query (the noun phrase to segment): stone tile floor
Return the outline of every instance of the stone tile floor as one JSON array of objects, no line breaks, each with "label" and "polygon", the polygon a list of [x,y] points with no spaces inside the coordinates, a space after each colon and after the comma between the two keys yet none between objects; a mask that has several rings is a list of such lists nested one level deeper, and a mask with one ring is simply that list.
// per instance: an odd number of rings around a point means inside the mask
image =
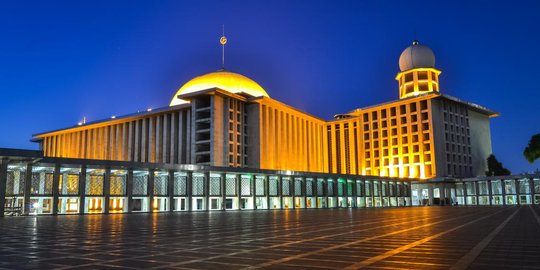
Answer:
[{"label": "stone tile floor", "polygon": [[0,218],[0,268],[7,269],[259,269],[442,269],[540,269],[540,206],[515,206],[511,207],[434,207],[261,211],[211,212],[69,216],[13,217]]}]

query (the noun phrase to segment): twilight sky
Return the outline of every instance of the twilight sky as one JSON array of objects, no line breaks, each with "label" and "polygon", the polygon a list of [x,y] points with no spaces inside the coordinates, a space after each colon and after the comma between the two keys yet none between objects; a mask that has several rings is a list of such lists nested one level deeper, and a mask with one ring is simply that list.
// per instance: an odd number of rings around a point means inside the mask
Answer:
[{"label": "twilight sky", "polygon": [[258,82],[271,97],[323,118],[330,119],[336,114],[398,98],[396,75],[399,55],[415,38],[432,48],[436,56],[436,67],[441,70],[441,92],[485,106],[502,114],[491,121],[493,150],[498,159],[515,174],[540,168],[540,161],[530,164],[523,158],[522,152],[532,134],[540,133],[538,65],[540,56],[540,1],[329,1],[164,1],[7,1],[0,3],[0,147],[37,149],[37,145],[30,142],[32,134],[74,125],[85,116],[90,121],[166,106],[179,87],[191,78],[220,68],[220,45],[221,25],[225,24],[228,41],[226,52],[226,69],[244,74]]}]

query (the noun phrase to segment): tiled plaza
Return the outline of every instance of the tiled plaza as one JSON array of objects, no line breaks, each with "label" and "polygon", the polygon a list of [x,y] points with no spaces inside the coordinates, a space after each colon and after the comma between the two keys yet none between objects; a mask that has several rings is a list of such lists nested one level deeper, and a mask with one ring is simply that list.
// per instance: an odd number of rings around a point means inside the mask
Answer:
[{"label": "tiled plaza", "polygon": [[0,218],[0,267],[6,269],[238,269],[352,269],[367,268],[390,269],[540,269],[540,205],[504,207],[423,207],[401,208],[287,210],[277,211],[187,212],[181,213],[66,216],[12,217]]}]

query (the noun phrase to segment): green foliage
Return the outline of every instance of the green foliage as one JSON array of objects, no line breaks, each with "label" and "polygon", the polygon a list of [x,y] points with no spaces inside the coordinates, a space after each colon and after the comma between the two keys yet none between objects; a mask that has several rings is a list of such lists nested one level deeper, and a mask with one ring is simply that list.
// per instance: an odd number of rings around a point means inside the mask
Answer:
[{"label": "green foliage", "polygon": [[508,169],[504,168],[501,162],[500,163],[492,153],[487,159],[488,169],[488,171],[486,171],[486,176],[499,176],[510,175],[511,173]]},{"label": "green foliage", "polygon": [[528,162],[531,163],[540,158],[540,134],[537,134],[532,136],[527,147],[525,149],[523,153]]}]

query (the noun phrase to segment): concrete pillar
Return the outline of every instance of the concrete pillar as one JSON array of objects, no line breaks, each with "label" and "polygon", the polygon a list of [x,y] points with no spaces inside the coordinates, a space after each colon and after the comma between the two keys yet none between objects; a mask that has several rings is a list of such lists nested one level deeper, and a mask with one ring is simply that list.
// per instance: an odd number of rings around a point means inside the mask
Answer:
[{"label": "concrete pillar", "polygon": [[255,211],[257,209],[256,198],[256,185],[257,183],[256,178],[254,175],[250,175],[250,184],[252,200],[252,207]]},{"label": "concrete pillar", "polygon": [[268,209],[272,209],[270,201],[269,190],[269,177],[270,176],[266,175],[264,177],[265,190],[265,194],[267,203],[267,207]]},{"label": "concrete pillar", "polygon": [[204,175],[204,193],[205,203],[206,209],[204,210],[209,211],[210,209],[210,172],[205,172]]},{"label": "concrete pillar", "polygon": [[530,177],[532,178],[527,179],[529,180],[529,185],[531,200],[531,204],[535,204],[535,195],[534,182],[534,178]]},{"label": "concrete pillar", "polygon": [[492,206],[493,204],[493,191],[492,189],[491,180],[487,180],[488,190],[488,195],[489,205]]},{"label": "concrete pillar", "polygon": [[296,208],[296,177],[291,177],[292,181],[292,187],[290,187],[290,191],[292,196],[292,201],[293,203],[291,208],[294,209]]},{"label": "concrete pillar", "polygon": [[446,190],[444,182],[443,184],[442,182],[439,186],[439,191],[440,189],[439,194],[440,194],[439,201],[439,206],[443,206],[445,203],[445,198],[446,198],[445,194]]},{"label": "concrete pillar", "polygon": [[521,204],[520,199],[520,183],[519,179],[513,179],[514,183],[515,183],[516,197],[516,201],[517,205],[520,205]]},{"label": "concrete pillar", "polygon": [[225,173],[221,173],[220,176],[220,185],[221,201],[222,199],[221,206],[221,210],[224,211],[226,210],[226,175]]},{"label": "concrete pillar", "polygon": [[189,171],[187,172],[186,173],[186,189],[187,195],[186,210],[189,211],[193,211],[192,202],[192,194],[193,194],[192,190],[193,172]]},{"label": "concrete pillar", "polygon": [[169,212],[173,212],[174,208],[174,180],[175,180],[174,176],[174,172],[173,170],[169,170],[168,173],[167,191],[168,199],[168,206]]},{"label": "concrete pillar", "polygon": [[108,166],[105,170],[103,187],[104,203],[103,212],[104,214],[108,214],[109,213],[110,203],[110,182],[111,168],[109,167]]},{"label": "concrete pillar", "polygon": [[28,215],[30,212],[31,203],[30,202],[31,191],[32,181],[32,163],[27,163],[26,170],[25,178],[24,193],[24,207],[22,213],[22,215]]},{"label": "concrete pillar", "polygon": [[52,214],[56,215],[58,214],[59,194],[59,184],[60,170],[60,166],[59,164],[55,164],[54,172],[53,177],[53,185],[52,189],[53,197]]},{"label": "concrete pillar", "polygon": [[466,182],[462,182],[463,189],[464,203],[465,206],[468,205],[467,200],[468,195],[467,186]]},{"label": "concrete pillar", "polygon": [[278,192],[277,192],[280,199],[280,209],[284,209],[284,207],[283,202],[284,204],[282,188],[283,182],[283,177],[280,175],[278,175]]},{"label": "concrete pillar", "polygon": [[503,205],[506,205],[506,195],[505,184],[505,180],[503,179],[499,180],[501,181],[501,186]]},{"label": "concrete pillar", "polygon": [[302,182],[301,188],[302,186],[302,191],[301,193],[303,197],[303,202],[304,208],[307,208],[307,181],[306,177],[302,177]]},{"label": "concrete pillar", "polygon": [[5,159],[4,160],[0,160],[0,217],[3,217],[4,215],[6,196],[6,191],[7,175],[8,161],[9,160]]},{"label": "concrete pillar", "polygon": [[428,184],[428,204],[429,206],[433,206],[434,204],[434,184]]},{"label": "concrete pillar", "polygon": [[242,187],[241,174],[237,174],[235,175],[236,179],[237,198],[238,204],[238,210],[242,210],[242,197],[241,199],[242,193],[241,195]]},{"label": "concrete pillar", "polygon": [[82,165],[79,177],[79,192],[78,192],[80,200],[79,203],[79,214],[85,214],[85,210],[86,186],[86,175],[87,169],[86,165]]},{"label": "concrete pillar", "polygon": [[150,169],[148,175],[147,189],[148,203],[148,212],[152,212],[154,211],[153,207],[154,195],[155,175],[155,171],[154,169]]},{"label": "concrete pillar", "polygon": [[129,168],[131,169],[128,169],[126,181],[126,192],[128,208],[128,213],[134,212],[133,211],[133,177],[134,179],[133,173],[133,169]]},{"label": "concrete pillar", "polygon": [[479,197],[480,195],[479,184],[477,180],[476,179],[473,183],[475,189],[476,205],[479,205]]}]

